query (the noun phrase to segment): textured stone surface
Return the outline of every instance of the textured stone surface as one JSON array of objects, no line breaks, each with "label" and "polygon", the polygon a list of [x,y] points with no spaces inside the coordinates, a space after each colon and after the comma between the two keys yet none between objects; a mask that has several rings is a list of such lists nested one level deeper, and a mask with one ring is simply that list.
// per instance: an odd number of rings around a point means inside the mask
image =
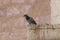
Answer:
[{"label": "textured stone surface", "polygon": [[[60,29],[55,29],[54,31],[53,29],[47,29],[47,28],[52,28],[52,25],[48,25],[52,23],[54,24],[54,23],[59,25],[54,25],[54,28],[60,28],[59,26],[60,26],[59,24],[60,22],[58,21],[57,20],[60,20],[58,19],[60,17],[56,18],[55,16],[58,14],[59,15],[59,8],[60,8],[59,3],[60,1],[57,1],[56,0],[54,1],[54,0],[0,0],[0,40],[28,40],[29,38],[28,38],[29,33],[28,33],[28,24],[23,16],[24,14],[27,14],[30,15],[31,17],[33,17],[39,26],[39,24],[42,29],[39,30],[40,33],[39,35],[40,35],[40,38],[41,40],[57,40],[58,39],[59,40],[59,37],[60,37],[59,33],[60,34]],[[51,22],[51,18],[52,18],[52,22]],[[55,18],[57,19],[55,20]],[[55,6],[57,6],[55,7]],[[44,24],[42,25],[42,24]],[[56,5],[55,4],[56,4]],[[58,4],[58,5],[57,5]],[[56,15],[55,15],[56,14]],[[53,17],[54,16],[54,17]],[[56,22],[55,22],[56,21]],[[46,28],[46,29],[45,29]]]},{"label": "textured stone surface", "polygon": [[52,0],[51,3],[51,23],[54,24],[60,24],[60,0]]}]

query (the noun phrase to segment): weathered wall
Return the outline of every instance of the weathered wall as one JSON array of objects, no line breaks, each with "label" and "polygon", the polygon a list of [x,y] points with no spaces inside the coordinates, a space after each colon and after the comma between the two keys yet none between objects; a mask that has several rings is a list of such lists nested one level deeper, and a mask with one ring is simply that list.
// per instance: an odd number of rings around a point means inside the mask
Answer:
[{"label": "weathered wall", "polygon": [[[59,16],[59,11],[57,11],[59,9],[59,1],[56,1],[56,0],[54,1],[54,0],[0,0],[0,40],[28,40],[28,33],[27,32],[28,32],[28,28],[27,28],[28,26],[27,25],[29,24],[26,22],[26,20],[24,19],[24,17],[23,17],[24,14],[27,14],[29,15],[35,19],[35,21],[37,22],[37,24],[41,25],[40,24],[44,24],[41,26],[42,29],[40,29],[40,38],[41,40],[49,40],[50,39],[50,40],[53,40],[54,39],[55,40],[55,39],[59,39],[60,35],[59,34],[60,31],[59,31],[59,29],[53,30],[52,29],[45,29],[45,28],[52,28],[52,26],[47,24],[56,23],[55,20],[56,17],[53,17],[53,15],[55,15],[57,12]],[[54,8],[55,7],[55,4],[57,5],[58,4],[58,7],[56,6],[57,9]],[[59,27],[59,25],[54,26],[56,28]],[[60,22],[58,21],[57,24],[59,24]],[[51,18],[53,18],[51,19]],[[56,3],[55,3],[56,2]],[[55,14],[54,14],[55,13]],[[59,19],[58,20],[59,20]],[[48,26],[47,26],[48,25]]]},{"label": "weathered wall", "polygon": [[54,24],[60,24],[60,0],[51,0],[51,23]]}]

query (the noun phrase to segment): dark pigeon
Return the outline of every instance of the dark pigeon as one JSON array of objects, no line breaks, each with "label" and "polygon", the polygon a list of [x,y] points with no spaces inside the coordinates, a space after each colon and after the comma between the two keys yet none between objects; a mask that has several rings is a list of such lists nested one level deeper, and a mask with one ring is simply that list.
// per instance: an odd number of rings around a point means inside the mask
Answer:
[{"label": "dark pigeon", "polygon": [[32,24],[36,25],[37,24],[34,19],[26,14],[24,16],[29,24]]}]

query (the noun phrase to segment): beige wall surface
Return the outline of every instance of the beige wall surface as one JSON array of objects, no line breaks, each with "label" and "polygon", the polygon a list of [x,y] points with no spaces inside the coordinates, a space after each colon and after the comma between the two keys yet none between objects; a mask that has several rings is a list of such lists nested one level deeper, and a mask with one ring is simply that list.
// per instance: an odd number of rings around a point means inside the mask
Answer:
[{"label": "beige wall surface", "polygon": [[54,24],[60,24],[60,0],[51,0],[51,23]]},{"label": "beige wall surface", "polygon": [[[60,34],[60,30],[59,29],[53,30],[52,29],[46,29],[46,30],[44,28],[52,28],[52,26],[50,25],[52,23],[52,24],[55,23],[55,24],[59,24],[60,22],[58,21],[57,23],[55,22],[55,17],[53,17],[54,15],[58,13],[59,14],[59,11],[56,10],[60,8],[56,6],[57,9],[54,8],[55,7],[55,4],[57,5],[58,4],[58,6],[59,6],[59,1],[56,2],[56,0],[55,1],[54,0],[0,0],[0,40],[28,40],[28,36],[29,34],[28,34],[28,24],[23,16],[24,14],[28,14],[30,16],[33,17],[35,21],[37,22],[38,25],[43,25],[41,26],[43,29],[40,30],[40,40],[55,40],[56,39],[57,40],[58,39],[59,40],[59,37],[60,37],[59,33]],[[59,25],[57,26],[57,25],[54,25],[55,28],[60,28]],[[57,20],[60,20],[57,18]],[[49,26],[48,26],[49,23]],[[53,18],[51,19],[51,18]],[[56,3],[55,2],[56,2]],[[55,14],[54,14],[55,13]]]}]

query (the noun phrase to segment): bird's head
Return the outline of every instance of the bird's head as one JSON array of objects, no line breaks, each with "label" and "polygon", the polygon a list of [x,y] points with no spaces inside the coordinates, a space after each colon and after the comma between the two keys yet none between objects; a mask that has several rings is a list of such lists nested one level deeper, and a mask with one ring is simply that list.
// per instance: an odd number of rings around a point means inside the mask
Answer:
[{"label": "bird's head", "polygon": [[24,17],[28,17],[27,13],[26,15],[25,13]]},{"label": "bird's head", "polygon": [[31,18],[26,14],[23,16],[27,19]]}]

